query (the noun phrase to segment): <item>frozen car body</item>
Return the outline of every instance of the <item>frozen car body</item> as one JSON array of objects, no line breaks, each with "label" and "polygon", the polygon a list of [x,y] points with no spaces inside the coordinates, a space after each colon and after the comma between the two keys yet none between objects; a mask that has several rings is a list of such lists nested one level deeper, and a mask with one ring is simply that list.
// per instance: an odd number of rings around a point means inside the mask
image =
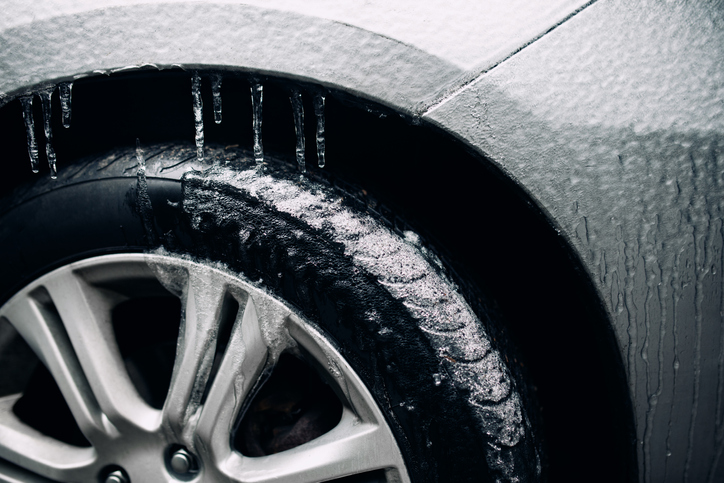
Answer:
[{"label": "frozen car body", "polygon": [[724,329],[722,325],[722,212],[724,177],[721,162],[724,120],[724,10],[720,2],[641,2],[635,5],[620,1],[568,2],[352,2],[217,2],[49,1],[7,3],[0,24],[0,91],[9,100],[42,84],[152,64],[161,68],[173,65],[238,68],[323,84],[430,121],[485,155],[530,194],[579,254],[607,309],[626,366],[635,415],[639,478],[643,481],[719,481],[724,473]]}]

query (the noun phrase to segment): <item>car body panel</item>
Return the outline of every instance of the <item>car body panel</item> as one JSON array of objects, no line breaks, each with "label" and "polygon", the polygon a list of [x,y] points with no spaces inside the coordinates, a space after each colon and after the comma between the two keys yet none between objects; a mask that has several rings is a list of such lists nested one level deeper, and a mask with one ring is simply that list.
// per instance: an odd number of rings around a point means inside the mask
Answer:
[{"label": "car body panel", "polygon": [[[645,8],[620,1],[594,4],[428,113],[426,117],[484,152],[539,201],[582,258],[609,311],[626,364],[637,421],[640,474],[643,481],[711,481],[722,450],[722,348],[722,218],[724,194],[724,102],[724,11],[708,3],[652,2]],[[715,481],[724,476],[721,462]]]},{"label": "car body panel", "polygon": [[174,65],[232,67],[308,80],[346,90],[414,115],[436,99],[511,54],[570,15],[582,2],[563,0],[541,6],[529,0],[522,0],[494,8],[461,1],[458,9],[434,2],[421,9],[416,2],[378,2],[367,5],[336,5],[328,1],[305,2],[300,6],[288,1],[260,2],[145,2],[114,0],[101,2],[48,0],[41,2],[9,2],[0,30],[2,76],[0,91],[10,98],[38,84],[147,66],[170,67]]},{"label": "car body panel", "polygon": [[516,181],[545,212],[578,253],[607,308],[627,367],[636,420],[641,481],[715,481],[724,477],[724,346],[722,278],[724,176],[721,159],[724,148],[724,9],[721,2],[624,2],[619,0],[540,2],[424,2],[293,2],[285,0],[266,2],[67,2],[47,0],[33,3],[7,2],[5,19],[0,24],[0,91],[10,98],[48,83],[117,70],[174,66],[239,69],[303,80],[342,90],[433,123],[478,151]]}]

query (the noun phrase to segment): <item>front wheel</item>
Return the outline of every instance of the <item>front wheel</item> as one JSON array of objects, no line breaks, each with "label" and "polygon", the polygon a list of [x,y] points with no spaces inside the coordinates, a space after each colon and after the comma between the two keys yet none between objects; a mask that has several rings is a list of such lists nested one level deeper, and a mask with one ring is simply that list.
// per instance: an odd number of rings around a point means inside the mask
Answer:
[{"label": "front wheel", "polygon": [[[87,161],[54,184],[39,182],[6,201],[0,225],[0,246],[8,256],[0,288],[4,339],[17,332],[31,349],[13,351],[15,365],[27,364],[35,354],[42,364],[22,385],[8,382],[0,424],[0,474],[16,471],[64,481],[128,480],[285,481],[532,481],[541,478],[541,449],[531,422],[532,409],[519,373],[510,369],[488,329],[501,330],[499,322],[472,310],[439,261],[413,232],[395,232],[380,215],[360,210],[358,201],[333,186],[304,178],[274,161],[260,170],[237,149],[209,149],[209,164],[189,171],[192,149],[163,145],[144,163],[130,151],[117,151]],[[69,408],[47,423],[38,414],[54,383],[60,391],[56,402]]]}]

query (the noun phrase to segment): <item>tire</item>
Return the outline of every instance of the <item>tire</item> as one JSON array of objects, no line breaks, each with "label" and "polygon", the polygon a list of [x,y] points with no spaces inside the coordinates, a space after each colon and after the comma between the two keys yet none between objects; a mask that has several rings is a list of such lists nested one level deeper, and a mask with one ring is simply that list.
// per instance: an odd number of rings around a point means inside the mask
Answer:
[{"label": "tire", "polygon": [[[356,198],[326,181],[302,177],[285,163],[269,161],[260,173],[241,150],[207,147],[207,164],[198,164],[190,147],[167,145],[148,148],[144,167],[131,150],[118,150],[87,159],[61,172],[57,181],[41,180],[17,191],[0,204],[0,248],[5,255],[0,283],[0,314],[24,336],[22,322],[11,320],[7,306],[46,277],[120,257],[143,256],[164,287],[180,298],[188,316],[187,286],[172,274],[182,270],[203,270],[215,273],[217,284],[240,284],[256,297],[266,297],[298,318],[305,331],[320,338],[319,351],[338,354],[327,363],[308,354],[317,349],[274,350],[274,337],[264,340],[270,357],[247,396],[242,414],[248,414],[254,393],[270,386],[263,384],[283,351],[308,360],[324,382],[333,387],[344,407],[355,406],[336,377],[339,365],[349,365],[351,373],[370,394],[370,411],[380,411],[388,428],[404,461],[396,472],[368,473],[354,478],[413,481],[537,481],[543,478],[543,450],[536,431],[535,408],[518,368],[507,365],[504,330],[491,309],[474,311],[447,274],[443,264],[412,231],[397,232]],[[169,459],[182,446],[196,455],[194,471],[188,477],[222,478],[202,437],[184,435],[182,426],[163,435]],[[66,473],[46,474],[0,442],[0,457],[10,463],[1,473],[26,470],[55,479],[68,478]],[[249,427],[235,415],[230,438],[236,452],[257,457],[235,434]],[[214,390],[197,397],[197,405],[213,404]],[[84,336],[66,329],[77,353]],[[100,477],[122,469],[104,463]],[[36,340],[27,335],[28,344],[45,360]],[[130,437],[128,445],[144,446]],[[217,322],[212,333],[224,332]],[[213,346],[224,337],[211,337]],[[180,337],[178,357],[184,353]],[[205,377],[214,370],[207,363]]]}]

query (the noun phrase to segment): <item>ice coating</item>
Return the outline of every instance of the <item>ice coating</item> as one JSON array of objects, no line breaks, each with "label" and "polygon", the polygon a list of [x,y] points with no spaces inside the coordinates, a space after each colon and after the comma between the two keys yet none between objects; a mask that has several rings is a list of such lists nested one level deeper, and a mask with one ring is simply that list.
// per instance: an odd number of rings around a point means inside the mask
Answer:
[{"label": "ice coating", "polygon": [[204,157],[204,138],[203,115],[203,105],[200,91],[201,79],[197,71],[192,74],[192,87],[193,107],[195,127],[195,140],[197,152],[197,157],[199,161],[203,161]]},{"label": "ice coating", "polygon": [[222,121],[222,107],[221,88],[223,77],[219,74],[215,74],[211,76],[211,82],[213,102],[214,115],[214,119],[216,124],[220,124]]},{"label": "ice coating", "polygon": [[139,138],[137,138],[136,141],[136,158],[138,162],[138,169],[140,172],[142,169],[145,173],[146,166],[145,161],[145,157]]},{"label": "ice coating", "polygon": [[52,95],[56,87],[50,87],[39,92],[38,94],[41,100],[43,116],[43,123],[46,142],[46,154],[50,171],[50,175],[52,179],[57,179],[56,155],[53,146],[53,136],[51,122],[52,107],[51,104]]},{"label": "ice coating", "polygon": [[31,166],[32,173],[39,173],[39,153],[35,133],[35,128],[33,114],[33,96],[29,95],[20,98],[22,109],[23,119],[25,124],[28,150]]},{"label": "ice coating", "polygon": [[296,135],[296,156],[297,162],[302,173],[306,173],[305,158],[305,144],[304,121],[304,112],[301,92],[297,90],[293,90],[291,93],[290,98],[293,110],[295,131]]},{"label": "ice coating", "polygon": [[286,321],[290,313],[289,309],[280,303],[270,297],[251,297],[255,305],[262,337],[269,352],[268,364],[271,366],[277,362],[282,352],[287,349],[296,345],[295,341],[290,336],[286,326]]},{"label": "ice coating", "polygon": [[146,176],[146,167],[145,156],[139,139],[137,137],[136,142],[136,157],[138,162],[137,175],[137,184],[136,188],[138,201],[137,205],[142,219],[145,233],[149,242],[153,242],[155,238],[155,233],[153,228],[152,213],[153,209],[148,192],[148,184]]},{"label": "ice coating", "polygon": [[322,228],[344,247],[344,251],[356,265],[375,276],[391,294],[406,306],[439,356],[440,371],[430,375],[435,385],[448,378],[468,400],[468,406],[474,409],[479,427],[492,441],[487,459],[502,475],[514,475],[514,468],[507,465],[514,447],[531,428],[508,370],[497,351],[491,347],[487,333],[479,320],[452,282],[442,275],[430,253],[423,253],[413,235],[402,239],[387,228],[345,207],[338,196],[323,189],[307,190],[297,183],[263,174],[254,169],[236,173],[217,168],[207,175],[234,186],[279,211],[293,216],[314,228]]},{"label": "ice coating", "polygon": [[317,119],[316,141],[318,160],[318,167],[323,168],[326,163],[325,128],[325,116],[324,112],[325,100],[325,96],[321,94],[317,94],[314,98],[314,105],[315,115]]},{"label": "ice coating", "polygon": [[58,85],[60,98],[62,121],[64,128],[70,128],[72,111],[71,110],[72,96],[72,92],[73,82],[65,82]]},{"label": "ice coating", "polygon": [[257,82],[251,85],[251,93],[253,116],[253,131],[254,145],[253,144],[254,157],[258,167],[262,165],[264,159],[262,140],[262,116],[263,94],[263,85]]}]

